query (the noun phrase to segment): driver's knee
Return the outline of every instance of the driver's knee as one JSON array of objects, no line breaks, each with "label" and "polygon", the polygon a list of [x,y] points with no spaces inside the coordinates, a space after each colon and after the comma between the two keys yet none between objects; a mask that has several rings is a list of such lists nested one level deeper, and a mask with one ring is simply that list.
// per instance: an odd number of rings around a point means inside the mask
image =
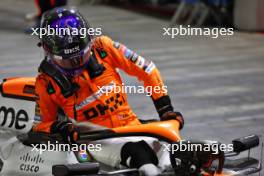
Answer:
[{"label": "driver's knee", "polygon": [[124,144],[121,150],[121,164],[128,167],[133,168],[139,168],[144,165],[148,164],[152,164],[156,166],[157,166],[159,161],[158,160],[157,156],[153,149],[144,141],[142,140],[143,141],[133,142],[128,142]]}]

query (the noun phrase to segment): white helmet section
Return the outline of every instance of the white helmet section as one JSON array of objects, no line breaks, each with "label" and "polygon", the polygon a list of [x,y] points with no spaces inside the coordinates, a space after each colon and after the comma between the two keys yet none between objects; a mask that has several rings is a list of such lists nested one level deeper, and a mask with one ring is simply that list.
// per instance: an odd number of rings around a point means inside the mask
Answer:
[{"label": "white helmet section", "polygon": [[33,125],[34,118],[35,114],[35,102],[26,100],[4,97],[0,93],[0,130],[3,130],[12,132],[16,134],[26,133],[30,131]]}]

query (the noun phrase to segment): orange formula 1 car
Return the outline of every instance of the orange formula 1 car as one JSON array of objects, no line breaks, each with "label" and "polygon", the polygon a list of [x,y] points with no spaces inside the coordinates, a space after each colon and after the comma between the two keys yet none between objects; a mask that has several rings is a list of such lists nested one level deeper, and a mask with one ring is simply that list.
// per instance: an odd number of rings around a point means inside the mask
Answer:
[{"label": "orange formula 1 car", "polygon": [[[1,83],[0,108],[0,175],[30,175],[47,176],[53,175],[57,176],[76,175],[139,175],[139,170],[131,168],[119,169],[109,167],[97,162],[93,159],[89,160],[89,153],[83,150],[72,152],[73,156],[70,162],[68,158],[69,151],[44,150],[43,151],[40,144],[44,144],[51,143],[59,145],[61,140],[60,136],[32,132],[32,127],[38,120],[38,109],[35,104],[34,99],[35,78],[10,78],[5,80]],[[252,148],[259,146],[260,142],[258,135],[253,135],[236,139],[232,141],[232,151],[224,152],[220,150],[214,151],[220,147],[220,142],[210,141],[193,141],[181,140],[178,130],[179,126],[178,122],[174,120],[160,122],[156,121],[146,122],[140,125],[114,128],[112,129],[99,128],[91,124],[84,122],[77,124],[80,130],[80,136],[76,143],[77,147],[88,142],[103,140],[109,140],[113,138],[121,138],[138,136],[156,138],[160,146],[164,146],[169,153],[169,157],[171,165],[162,175],[191,176],[221,176],[250,175],[261,172],[261,160],[255,159],[249,156],[245,158],[242,157],[234,159],[234,156],[238,156],[241,152],[248,151]],[[174,146],[185,145],[193,145],[207,147],[206,151],[201,149],[180,151]]]}]

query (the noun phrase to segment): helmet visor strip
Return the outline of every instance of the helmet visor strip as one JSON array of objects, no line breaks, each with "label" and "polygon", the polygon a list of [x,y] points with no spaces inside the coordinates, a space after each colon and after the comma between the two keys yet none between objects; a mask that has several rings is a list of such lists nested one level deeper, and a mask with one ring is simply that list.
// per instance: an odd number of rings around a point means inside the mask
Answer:
[{"label": "helmet visor strip", "polygon": [[88,62],[90,56],[91,50],[91,44],[90,44],[82,51],[75,55],[71,56],[68,58],[62,58],[61,56],[53,55],[52,59],[56,64],[64,69],[76,69],[81,67],[86,63]]}]

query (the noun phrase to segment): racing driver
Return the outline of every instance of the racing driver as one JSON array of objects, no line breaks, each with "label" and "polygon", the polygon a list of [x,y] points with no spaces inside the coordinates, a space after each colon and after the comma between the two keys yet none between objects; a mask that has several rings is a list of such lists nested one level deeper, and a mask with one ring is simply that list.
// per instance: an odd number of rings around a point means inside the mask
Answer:
[{"label": "racing driver", "polygon": [[[122,86],[122,81],[117,69],[121,69],[131,76],[134,76],[144,83],[144,87],[158,87],[162,88],[164,85],[159,72],[154,63],[143,58],[122,44],[112,40],[106,36],[81,35],[79,34],[67,33],[63,35],[44,35],[40,40],[40,45],[44,50],[45,58],[41,63],[39,69],[39,74],[36,81],[36,100],[40,110],[41,122],[34,127],[34,131],[52,134],[59,133],[66,142],[73,143],[73,134],[78,134],[78,129],[73,121],[81,122],[86,121],[105,127],[112,128],[123,126],[142,124],[133,112],[127,102],[127,95],[122,92],[111,92],[107,94],[103,93],[100,89],[110,89],[116,86]],[[92,157],[96,160],[105,164],[115,167],[119,167],[123,166],[128,167],[137,168],[146,175],[157,175],[160,173],[159,160],[151,145],[147,142],[141,139],[135,139],[131,140],[118,138],[120,139],[110,139],[106,142],[102,142],[102,148],[100,152],[91,152]],[[82,15],[75,8],[61,7],[47,12],[43,15],[41,22],[41,28],[65,28],[72,32],[73,30],[90,29],[89,25]],[[151,97],[161,120],[164,121],[174,119],[180,121],[180,128],[183,128],[183,118],[180,112],[174,112],[170,99],[167,92],[152,92]],[[58,115],[62,111],[69,120],[59,120]]]}]

